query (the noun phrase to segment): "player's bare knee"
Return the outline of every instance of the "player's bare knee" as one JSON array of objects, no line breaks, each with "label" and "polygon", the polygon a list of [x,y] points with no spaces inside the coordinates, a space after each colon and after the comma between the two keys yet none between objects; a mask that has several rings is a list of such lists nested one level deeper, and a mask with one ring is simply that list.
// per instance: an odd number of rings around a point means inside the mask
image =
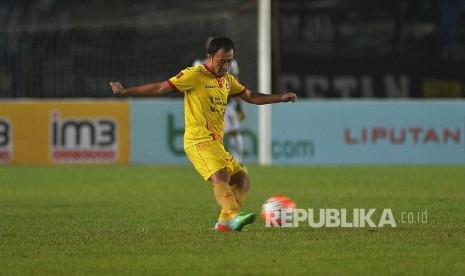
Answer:
[{"label": "player's bare knee", "polygon": [[243,171],[241,171],[231,176],[230,183],[232,185],[239,187],[245,191],[248,191],[250,186],[249,179],[248,175]]},{"label": "player's bare knee", "polygon": [[221,183],[228,183],[230,182],[230,178],[225,168],[223,168],[214,173],[210,176],[209,180],[212,184]]},{"label": "player's bare knee", "polygon": [[249,179],[247,176],[244,180],[244,181],[241,186],[243,187],[241,188],[245,191],[248,191],[250,187],[250,184]]}]

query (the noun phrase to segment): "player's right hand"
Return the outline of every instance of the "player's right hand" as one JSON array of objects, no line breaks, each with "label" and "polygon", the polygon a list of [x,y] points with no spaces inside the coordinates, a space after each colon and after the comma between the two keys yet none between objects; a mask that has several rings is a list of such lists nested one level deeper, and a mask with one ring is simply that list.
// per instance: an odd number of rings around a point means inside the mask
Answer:
[{"label": "player's right hand", "polygon": [[120,82],[110,82],[110,85],[114,94],[123,94],[124,88],[121,84]]}]

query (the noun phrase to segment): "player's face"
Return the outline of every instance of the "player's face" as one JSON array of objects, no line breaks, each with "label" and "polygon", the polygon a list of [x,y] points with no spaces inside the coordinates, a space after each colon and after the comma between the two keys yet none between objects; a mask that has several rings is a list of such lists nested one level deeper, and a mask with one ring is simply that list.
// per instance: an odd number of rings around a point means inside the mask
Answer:
[{"label": "player's face", "polygon": [[230,67],[234,56],[234,50],[226,51],[222,48],[216,52],[214,56],[209,55],[208,58],[210,65],[211,69],[215,75],[219,76],[219,77],[223,76],[228,72],[229,68]]}]

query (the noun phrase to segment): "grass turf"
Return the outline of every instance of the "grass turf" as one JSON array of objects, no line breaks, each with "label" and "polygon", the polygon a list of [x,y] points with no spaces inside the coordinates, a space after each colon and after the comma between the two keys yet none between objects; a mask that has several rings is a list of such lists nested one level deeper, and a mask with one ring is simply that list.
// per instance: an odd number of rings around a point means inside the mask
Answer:
[{"label": "grass turf", "polygon": [[[251,189],[243,209],[259,213],[262,202],[269,196],[282,192],[294,199],[299,208],[310,209],[331,208],[351,210],[358,208],[382,210],[386,208],[392,209],[398,227],[368,228],[312,228],[302,222],[298,228],[267,228],[260,218],[243,233],[214,233],[213,226],[219,212],[210,186],[189,166],[72,166],[28,167],[4,166],[0,168],[0,275],[175,275],[179,274],[202,275],[232,274],[241,275],[274,275],[281,274],[298,275],[321,274],[364,275],[368,274],[455,275],[465,274],[465,185],[465,168],[461,166],[277,166],[267,167],[249,166]],[[427,222],[401,222],[401,213],[410,214],[414,217],[427,210]],[[375,213],[373,221],[377,222],[380,213]]]}]

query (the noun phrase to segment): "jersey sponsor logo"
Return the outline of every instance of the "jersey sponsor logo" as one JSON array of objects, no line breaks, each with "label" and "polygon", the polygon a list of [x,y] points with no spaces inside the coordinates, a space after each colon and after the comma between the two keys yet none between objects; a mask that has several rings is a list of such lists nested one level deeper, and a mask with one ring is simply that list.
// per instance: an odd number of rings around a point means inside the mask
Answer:
[{"label": "jersey sponsor logo", "polygon": [[177,74],[176,77],[178,79],[180,79],[184,74],[185,73],[181,72]]},{"label": "jersey sponsor logo", "polygon": [[52,163],[113,163],[118,160],[118,146],[117,123],[112,117],[104,118],[61,118],[59,111],[53,110],[51,113],[50,123],[51,135],[51,144],[50,151]]}]

